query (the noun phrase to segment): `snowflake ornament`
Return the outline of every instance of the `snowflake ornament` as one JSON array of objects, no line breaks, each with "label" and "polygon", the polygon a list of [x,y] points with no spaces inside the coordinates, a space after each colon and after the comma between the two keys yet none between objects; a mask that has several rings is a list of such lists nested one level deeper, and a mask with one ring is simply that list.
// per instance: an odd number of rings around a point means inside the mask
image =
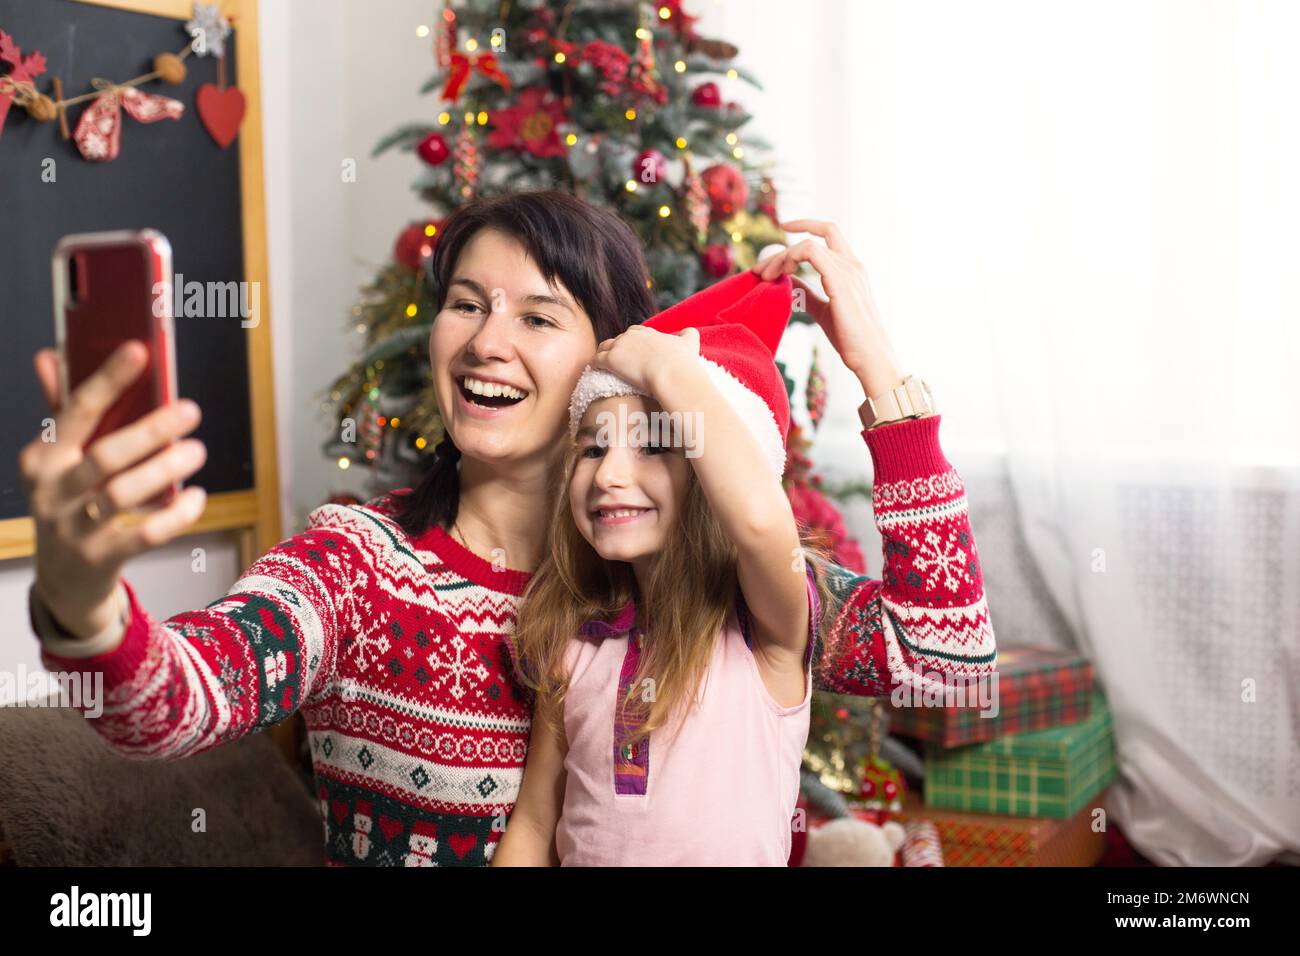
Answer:
[{"label": "snowflake ornament", "polygon": [[200,56],[213,55],[219,58],[224,57],[224,44],[231,31],[230,23],[221,16],[218,2],[208,3],[196,3],[194,9],[194,17],[185,23],[185,29],[194,39],[192,46],[194,53]]}]

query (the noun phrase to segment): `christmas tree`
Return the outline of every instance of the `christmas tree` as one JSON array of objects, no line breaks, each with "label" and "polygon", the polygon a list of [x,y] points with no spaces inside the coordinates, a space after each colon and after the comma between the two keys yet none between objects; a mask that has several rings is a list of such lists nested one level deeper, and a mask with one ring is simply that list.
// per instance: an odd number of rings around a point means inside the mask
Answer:
[{"label": "christmas tree", "polygon": [[657,305],[661,309],[736,271],[751,267],[763,247],[786,239],[777,224],[776,191],[760,159],[767,145],[743,132],[751,116],[736,102],[724,102],[718,81],[724,77],[758,85],[736,62],[736,47],[700,36],[680,0],[582,2],[543,0],[465,0],[444,5],[431,31],[435,71],[422,90],[436,97],[431,121],[405,125],[376,144],[374,155],[393,149],[415,152],[422,166],[413,188],[429,209],[397,235],[392,259],[363,291],[353,318],[366,343],[362,356],[329,390],[339,420],[338,437],[326,443],[326,452],[345,468],[355,464],[372,468],[375,492],[414,483],[443,435],[431,389],[426,347],[436,305],[424,266],[437,240],[439,224],[457,206],[477,196],[530,188],[560,188],[617,211],[642,239]]}]

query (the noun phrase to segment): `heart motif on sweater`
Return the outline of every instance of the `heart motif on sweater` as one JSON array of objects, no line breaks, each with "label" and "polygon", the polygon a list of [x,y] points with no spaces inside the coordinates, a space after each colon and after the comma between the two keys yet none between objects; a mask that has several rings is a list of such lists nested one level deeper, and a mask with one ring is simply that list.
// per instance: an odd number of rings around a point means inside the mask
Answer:
[{"label": "heart motif on sweater", "polygon": [[333,813],[338,823],[342,823],[347,817],[349,810],[347,803],[341,800],[334,800],[331,805]]},{"label": "heart motif on sweater", "polygon": [[477,837],[472,834],[452,834],[449,839],[449,843],[453,851],[456,855],[458,859],[464,859],[465,855],[477,844]]},{"label": "heart motif on sweater", "polygon": [[379,826],[386,839],[391,842],[394,837],[402,832],[403,826],[400,820],[381,815],[379,818]]}]

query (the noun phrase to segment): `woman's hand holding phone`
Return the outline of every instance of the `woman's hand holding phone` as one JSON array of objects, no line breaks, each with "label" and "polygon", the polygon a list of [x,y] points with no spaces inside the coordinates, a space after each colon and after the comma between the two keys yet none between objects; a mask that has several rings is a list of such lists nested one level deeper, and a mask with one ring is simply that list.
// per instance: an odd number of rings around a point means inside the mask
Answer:
[{"label": "woman's hand holding phone", "polygon": [[120,571],[128,558],[168,542],[199,519],[207,497],[200,487],[187,487],[169,503],[131,524],[118,520],[119,513],[143,506],[197,471],[206,460],[206,451],[199,439],[173,441],[192,432],[202,418],[198,406],[189,399],[167,404],[83,448],[108,410],[148,366],[148,350],[140,341],[127,341],[103,365],[73,390],[65,408],[60,404],[59,357],[54,349],[41,349],[35,356],[35,370],[54,418],[54,442],[38,436],[20,451],[19,466],[35,525],[36,551],[36,592],[61,626],[76,637],[89,637],[111,625],[117,610],[113,599]]}]

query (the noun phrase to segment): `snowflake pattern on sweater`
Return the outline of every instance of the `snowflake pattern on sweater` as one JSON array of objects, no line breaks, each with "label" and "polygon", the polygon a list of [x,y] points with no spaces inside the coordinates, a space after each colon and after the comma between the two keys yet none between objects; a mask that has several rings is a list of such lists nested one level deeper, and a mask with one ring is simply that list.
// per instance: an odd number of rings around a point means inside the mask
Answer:
[{"label": "snowflake pattern on sweater", "polygon": [[[49,670],[104,672],[104,712],[90,724],[111,749],[132,760],[186,757],[281,722],[300,709],[307,727],[328,865],[483,866],[490,861],[522,782],[530,723],[530,696],[513,678],[511,639],[528,572],[493,567],[436,526],[412,541],[393,520],[405,488],[356,506],[324,505],[311,513],[307,527],[258,559],[219,601],[159,622],[144,610],[127,582],[132,618],[120,646],[104,655],[77,659],[41,652]],[[938,446],[938,415],[862,432],[876,466],[872,508],[884,542],[884,574],[877,580],[831,565],[816,565],[835,599],[813,648],[815,689],[859,695],[884,696],[897,684],[987,675],[995,669],[995,645],[962,483]]]}]

